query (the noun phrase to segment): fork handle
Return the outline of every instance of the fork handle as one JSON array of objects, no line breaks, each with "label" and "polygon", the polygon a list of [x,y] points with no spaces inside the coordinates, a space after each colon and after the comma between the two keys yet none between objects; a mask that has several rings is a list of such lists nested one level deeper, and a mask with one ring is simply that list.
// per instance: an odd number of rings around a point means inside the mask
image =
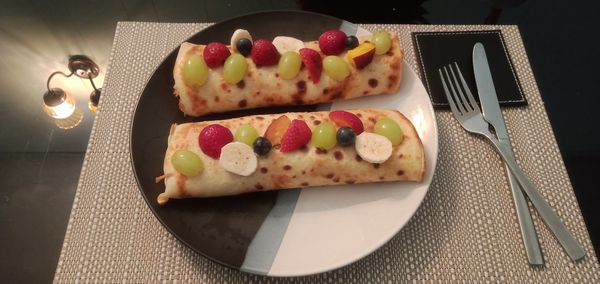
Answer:
[{"label": "fork handle", "polygon": [[496,148],[519,183],[540,215],[542,219],[550,229],[572,260],[578,260],[583,258],[586,254],[582,247],[565,226],[557,215],[546,201],[543,196],[535,187],[526,175],[520,168],[511,154],[505,148],[501,146],[500,142],[494,137],[486,135]]}]

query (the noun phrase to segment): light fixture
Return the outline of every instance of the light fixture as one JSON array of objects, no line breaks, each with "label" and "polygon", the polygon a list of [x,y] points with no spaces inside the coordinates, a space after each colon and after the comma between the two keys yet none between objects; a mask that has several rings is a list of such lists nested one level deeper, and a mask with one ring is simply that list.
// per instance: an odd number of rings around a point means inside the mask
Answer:
[{"label": "light fixture", "polygon": [[49,77],[47,81],[47,91],[43,94],[44,108],[45,112],[51,117],[54,118],[57,125],[62,128],[72,128],[76,126],[81,122],[83,115],[77,108],[75,98],[67,92],[59,88],[50,88],[50,84],[53,77],[57,75],[61,75],[68,78],[74,75],[83,79],[88,79],[94,89],[90,95],[88,106],[91,111],[95,113],[101,93],[101,89],[97,89],[92,79],[98,76],[99,72],[99,67],[95,62],[85,55],[74,55],[69,58],[68,68],[70,71],[69,75],[60,71],[53,72]]}]

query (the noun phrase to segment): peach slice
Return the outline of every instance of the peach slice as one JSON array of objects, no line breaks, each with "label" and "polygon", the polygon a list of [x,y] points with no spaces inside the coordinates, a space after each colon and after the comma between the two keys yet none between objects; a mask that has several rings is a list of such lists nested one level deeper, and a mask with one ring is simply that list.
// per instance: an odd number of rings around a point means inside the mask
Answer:
[{"label": "peach slice", "polygon": [[289,118],[285,114],[275,119],[274,119],[268,127],[264,135],[264,137],[270,141],[273,146],[280,145],[282,138],[284,134],[288,128],[291,122]]},{"label": "peach slice", "polygon": [[372,60],[374,56],[375,52],[375,45],[369,42],[363,42],[353,49],[348,51],[347,54],[348,59],[357,67],[355,68],[361,69],[368,65]]}]

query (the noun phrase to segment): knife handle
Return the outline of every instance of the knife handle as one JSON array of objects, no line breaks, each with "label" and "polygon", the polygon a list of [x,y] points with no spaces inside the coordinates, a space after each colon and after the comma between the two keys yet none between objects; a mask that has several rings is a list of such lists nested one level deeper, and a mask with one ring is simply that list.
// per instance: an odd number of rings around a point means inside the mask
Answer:
[{"label": "knife handle", "polygon": [[509,151],[506,150],[494,136],[487,136],[501,155],[510,170],[518,181],[543,220],[553,233],[572,260],[576,261],[585,257],[586,253],[578,242],[568,230],[557,215],[546,201],[543,196],[535,187],[526,175],[519,167]]}]

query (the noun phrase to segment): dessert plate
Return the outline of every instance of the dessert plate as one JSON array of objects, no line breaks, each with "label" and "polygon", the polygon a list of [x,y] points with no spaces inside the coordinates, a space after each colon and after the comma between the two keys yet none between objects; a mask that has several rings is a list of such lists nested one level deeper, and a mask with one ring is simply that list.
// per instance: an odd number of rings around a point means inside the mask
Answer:
[{"label": "dessert plate", "polygon": [[[438,133],[432,105],[423,84],[408,64],[404,62],[401,87],[398,93],[391,95],[374,96],[315,106],[280,107],[238,111],[195,118],[184,117],[178,108],[178,100],[172,95],[173,79],[172,72],[177,52],[176,48],[165,58],[148,81],[136,108],[131,129],[131,160],[140,190],[152,212],[170,233],[191,249],[207,258],[232,268],[256,274],[275,276],[296,276],[314,274],[341,267],[368,255],[394,237],[416,211],[423,200],[430,185],[435,168],[438,150]],[[156,198],[164,188],[164,183],[154,183],[155,177],[162,175],[163,157],[171,124],[195,121],[230,118],[253,114],[360,108],[365,107],[397,109],[407,116],[415,126],[424,144],[427,169],[424,179],[421,183],[400,182],[334,186],[317,188],[273,191],[219,198],[174,200],[163,206],[158,205]],[[271,39],[279,35],[293,36],[302,40],[315,40],[326,30],[339,28],[350,34],[368,34],[369,32],[349,22],[319,14],[297,11],[273,11],[246,15],[226,20],[202,30],[187,40],[192,43],[229,42],[231,35],[236,28],[247,29],[255,39],[262,38]]]}]

